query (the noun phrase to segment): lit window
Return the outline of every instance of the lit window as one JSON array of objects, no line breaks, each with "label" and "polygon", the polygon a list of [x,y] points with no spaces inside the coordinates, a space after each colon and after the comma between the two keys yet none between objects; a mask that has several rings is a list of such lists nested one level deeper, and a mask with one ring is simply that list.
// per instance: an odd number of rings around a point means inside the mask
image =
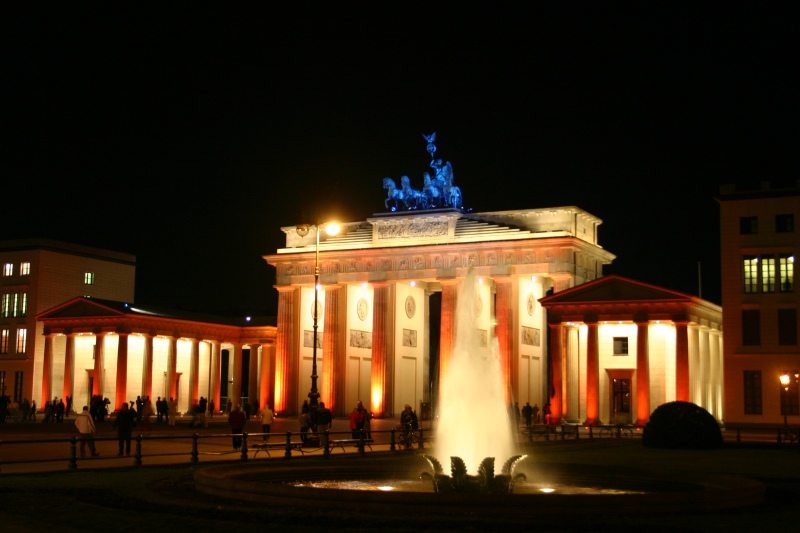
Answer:
[{"label": "lit window", "polygon": [[10,329],[2,329],[0,332],[0,354],[6,354],[8,353],[10,338]]},{"label": "lit window", "polygon": [[94,273],[92,272],[86,272],[84,275],[84,281],[85,285],[93,285],[94,283]]},{"label": "lit window", "polygon": [[20,275],[22,276],[26,276],[30,274],[30,263],[28,262],[24,262],[20,263]]},{"label": "lit window", "polygon": [[758,221],[757,217],[740,217],[740,234],[744,235],[747,234],[758,234]]},{"label": "lit window", "polygon": [[3,318],[9,318],[11,311],[11,293],[7,293],[2,295],[2,308],[0,312]]},{"label": "lit window", "polygon": [[776,232],[780,233],[785,232],[794,232],[793,215],[791,214],[783,214],[781,215],[776,215],[775,220],[775,226]]},{"label": "lit window", "polygon": [[15,293],[12,295],[11,312],[12,316],[15,317],[19,316],[19,293]]},{"label": "lit window", "polygon": [[744,414],[749,415],[762,415],[762,396],[761,371],[745,371],[744,373]]},{"label": "lit window", "polygon": [[788,255],[780,255],[779,260],[780,292],[793,292],[794,263],[794,256]]},{"label": "lit window", "polygon": [[3,269],[3,276],[12,276],[13,274],[13,264],[9,263],[5,263]]},{"label": "lit window", "polygon": [[19,316],[24,317],[28,316],[27,315],[27,293],[20,293],[20,298],[19,307],[20,311]]},{"label": "lit window", "polygon": [[18,354],[23,354],[26,352],[27,342],[27,328],[19,328],[17,332],[17,350],[16,350]]},{"label": "lit window", "polygon": [[775,292],[775,257],[762,257],[761,263],[762,291],[765,293]]},{"label": "lit window", "polygon": [[613,337],[613,355],[628,355],[628,337]]},{"label": "lit window", "polygon": [[754,256],[745,256],[743,259],[743,285],[744,293],[755,293],[758,289],[758,258]]}]

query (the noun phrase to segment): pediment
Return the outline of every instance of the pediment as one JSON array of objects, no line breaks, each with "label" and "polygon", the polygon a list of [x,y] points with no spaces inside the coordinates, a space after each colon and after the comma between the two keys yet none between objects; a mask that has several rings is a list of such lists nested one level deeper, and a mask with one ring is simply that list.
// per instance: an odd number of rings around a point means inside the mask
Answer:
[{"label": "pediment", "polygon": [[123,316],[122,312],[87,298],[79,297],[64,303],[42,313],[37,317],[39,320],[44,319],[71,318],[94,317],[100,317]]},{"label": "pediment", "polygon": [[563,304],[614,302],[692,301],[697,298],[682,293],[622,277],[612,275],[595,280],[541,299],[541,303],[545,306]]}]

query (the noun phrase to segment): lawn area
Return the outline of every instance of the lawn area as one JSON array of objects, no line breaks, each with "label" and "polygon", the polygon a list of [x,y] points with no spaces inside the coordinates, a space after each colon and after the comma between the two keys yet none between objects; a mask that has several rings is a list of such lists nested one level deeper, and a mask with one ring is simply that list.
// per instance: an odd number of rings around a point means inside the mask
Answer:
[{"label": "lawn area", "polygon": [[468,509],[458,516],[415,516],[341,512],[314,509],[314,501],[303,507],[282,507],[241,502],[195,493],[192,482],[193,471],[206,466],[171,466],[62,472],[43,474],[0,474],[0,529],[4,532],[29,531],[79,531],[107,529],[117,532],[215,531],[242,528],[278,528],[282,531],[372,531],[384,529],[404,531],[480,531],[519,528],[547,531],[605,531],[644,528],[648,531],[729,531],[757,528],[767,530],[794,530],[799,518],[797,503],[800,499],[800,451],[796,448],[756,447],[742,448],[727,447],[716,451],[658,450],[645,448],[636,440],[536,444],[530,451],[536,460],[552,464],[567,463],[606,465],[611,476],[615,466],[630,466],[661,470],[744,475],[767,484],[767,501],[759,505],[730,511],[684,514],[643,515],[617,514],[612,509],[604,516],[578,517],[545,515],[532,521],[513,516],[487,521],[470,518]]}]

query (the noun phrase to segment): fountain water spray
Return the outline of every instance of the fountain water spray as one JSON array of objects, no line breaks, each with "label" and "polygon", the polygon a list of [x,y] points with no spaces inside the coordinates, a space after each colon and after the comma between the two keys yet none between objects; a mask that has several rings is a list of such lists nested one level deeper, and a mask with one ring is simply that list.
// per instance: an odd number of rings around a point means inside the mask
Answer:
[{"label": "fountain water spray", "polygon": [[500,362],[498,343],[492,332],[488,334],[490,340],[484,344],[477,323],[476,308],[480,291],[480,286],[474,269],[470,268],[459,289],[456,306],[455,337],[453,351],[444,375],[441,379],[440,394],[434,455],[440,463],[449,464],[452,456],[462,458],[469,472],[476,472],[483,460],[488,457],[495,457],[500,461],[505,461],[516,454],[506,396],[507,391]]}]

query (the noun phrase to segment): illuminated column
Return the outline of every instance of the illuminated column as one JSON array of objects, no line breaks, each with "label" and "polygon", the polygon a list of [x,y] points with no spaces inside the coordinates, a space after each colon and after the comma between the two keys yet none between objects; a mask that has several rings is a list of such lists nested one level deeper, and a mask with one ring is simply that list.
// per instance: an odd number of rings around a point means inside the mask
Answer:
[{"label": "illuminated column", "polygon": [[221,341],[209,341],[211,346],[210,368],[209,377],[209,397],[214,403],[214,410],[218,412],[223,408],[220,404],[220,393],[222,384],[220,383],[221,377],[220,348]]},{"label": "illuminated column", "polygon": [[693,323],[688,326],[688,347],[689,369],[689,388],[690,392],[689,401],[698,405],[701,405],[702,400],[700,387],[701,379],[700,351],[699,340],[699,327]]},{"label": "illuminated column", "polygon": [[274,352],[274,345],[272,344],[262,346],[261,353],[261,361],[259,385],[259,395],[260,407],[261,409],[265,408],[273,403],[273,399],[271,395],[272,386],[271,388],[271,365],[272,355]]},{"label": "illuminated column", "polygon": [[724,374],[723,370],[724,360],[722,350],[722,336],[720,331],[715,329],[712,333],[711,340],[711,354],[713,363],[712,370],[714,404],[713,405],[714,410],[712,414],[720,421],[724,420],[723,411],[724,401],[724,391],[723,387],[724,379]]},{"label": "illuminated column", "polygon": [[103,333],[99,333],[95,336],[96,340],[95,348],[94,383],[92,394],[95,395],[103,396],[104,361],[105,343],[106,337]]},{"label": "illuminated column", "polygon": [[178,400],[177,393],[177,354],[178,346],[177,348],[178,337],[170,337],[169,342],[169,348],[167,364],[167,380],[169,393],[169,397],[174,399],[177,403]]},{"label": "illuminated column", "polygon": [[53,346],[53,335],[49,333],[45,334],[45,339],[42,376],[42,397],[41,406],[44,407],[47,401],[52,400],[52,374]]},{"label": "illuminated column", "polygon": [[586,371],[586,419],[584,423],[588,425],[596,425],[600,423],[599,416],[599,364],[598,341],[598,325],[596,321],[587,321],[587,348]]},{"label": "illuminated column", "polygon": [[579,350],[579,328],[574,326],[565,327],[566,342],[565,359],[563,364],[564,370],[563,378],[564,384],[563,395],[563,399],[566,405],[563,414],[565,419],[570,422],[580,422],[580,376],[579,361],[580,357]]},{"label": "illuminated column", "polygon": [[441,280],[442,290],[440,344],[439,379],[440,384],[447,372],[447,367],[452,356],[455,330],[455,319],[456,301],[458,285],[458,280]]},{"label": "illuminated column", "polygon": [[699,393],[697,404],[704,408],[710,412],[712,411],[711,406],[712,401],[711,394],[711,372],[710,349],[709,339],[710,335],[710,331],[708,327],[703,326],[699,328],[699,344],[698,348],[699,364],[699,373],[697,386]]},{"label": "illuminated column", "polygon": [[[550,380],[548,393],[549,399],[545,400],[550,404],[550,423],[557,423],[562,418],[562,361],[563,359],[562,350],[564,330],[561,323],[547,324],[549,325],[549,360]],[[541,419],[545,420],[544,412]]]},{"label": "illuminated column", "polygon": [[686,321],[675,321],[676,343],[676,401],[690,401],[689,374],[688,322]]},{"label": "illuminated column", "polygon": [[128,345],[129,333],[122,332],[117,335],[118,339],[117,365],[116,372],[116,381],[115,392],[117,405],[113,406],[115,411],[119,410],[121,405],[127,402],[127,373],[128,351]]},{"label": "illuminated column", "polygon": [[370,403],[373,414],[380,417],[385,416],[391,409],[391,403],[387,402],[387,395],[389,382],[388,375],[388,344],[391,340],[387,337],[389,288],[386,284],[375,284],[373,295],[372,353],[371,370],[371,380]]},{"label": "illuminated column", "polygon": [[237,405],[241,405],[242,395],[242,357],[243,343],[237,342],[233,344],[233,349],[231,353],[233,360],[233,370],[232,374],[233,382],[231,396],[234,408]]},{"label": "illuminated column", "polygon": [[505,405],[510,405],[516,397],[516,391],[512,387],[512,370],[514,318],[513,301],[513,284],[509,278],[495,278],[496,288],[496,305],[495,314],[497,323],[495,333],[498,341],[500,354],[500,364],[503,374],[503,381],[507,395],[510,391],[513,398],[505,397]]},{"label": "illuminated column", "polygon": [[[74,399],[74,375],[75,363],[74,359],[75,335],[69,332],[66,336],[65,360],[63,390],[62,397],[70,397]],[[72,408],[74,412],[74,402]]]},{"label": "illuminated column", "polygon": [[641,322],[636,322],[637,330],[636,384],[637,388],[636,405],[637,418],[636,423],[637,426],[644,426],[648,421],[650,414],[650,386],[649,363],[649,322],[643,321]]},{"label": "illuminated column", "polygon": [[261,404],[261,398],[257,395],[259,394],[258,381],[259,383],[258,367],[259,353],[261,346],[259,343],[249,345],[250,349],[248,380],[248,403],[254,407],[253,414],[257,413]]},{"label": "illuminated column", "polygon": [[143,350],[142,379],[141,396],[152,396],[152,366],[154,347],[154,336],[146,333]]},{"label": "illuminated column", "polygon": [[[344,287],[336,285],[325,286],[324,303],[322,357],[321,372],[319,376],[318,387],[320,395],[320,399],[332,413],[344,412],[344,387],[343,372],[345,355],[341,349],[342,331],[343,325],[340,320],[341,314],[341,306],[345,298]],[[373,346],[375,340],[373,335]]]},{"label": "illuminated column", "polygon": [[190,339],[191,348],[190,354],[189,377],[189,406],[192,407],[199,402],[199,339]]},{"label": "illuminated column", "polygon": [[296,337],[299,324],[299,319],[295,309],[296,289],[292,287],[277,287],[279,295],[276,346],[275,391],[275,401],[274,412],[283,414],[293,413],[297,404],[297,387],[296,382],[298,375],[298,349]]}]

